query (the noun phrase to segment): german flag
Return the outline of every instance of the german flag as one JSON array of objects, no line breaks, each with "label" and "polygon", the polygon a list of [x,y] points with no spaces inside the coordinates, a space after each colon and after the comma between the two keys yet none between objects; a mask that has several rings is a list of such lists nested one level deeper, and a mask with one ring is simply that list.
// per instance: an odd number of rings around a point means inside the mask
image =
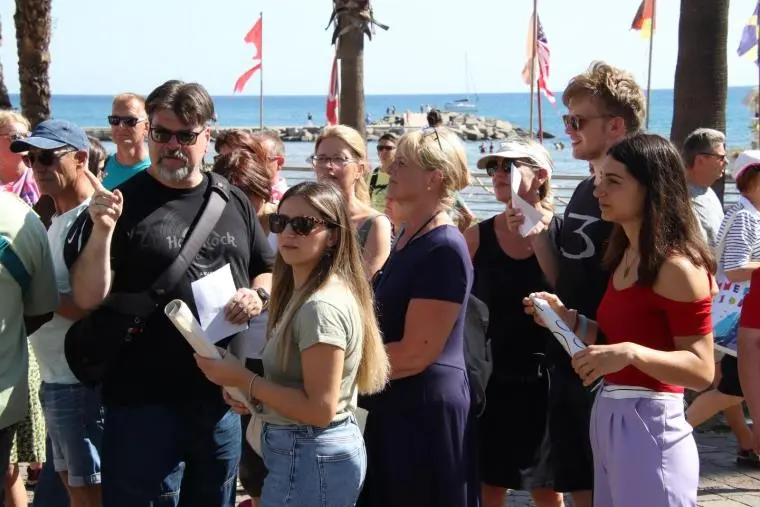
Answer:
[{"label": "german flag", "polygon": [[642,0],[631,25],[631,29],[639,31],[642,38],[646,39],[650,38],[654,29],[655,0]]}]

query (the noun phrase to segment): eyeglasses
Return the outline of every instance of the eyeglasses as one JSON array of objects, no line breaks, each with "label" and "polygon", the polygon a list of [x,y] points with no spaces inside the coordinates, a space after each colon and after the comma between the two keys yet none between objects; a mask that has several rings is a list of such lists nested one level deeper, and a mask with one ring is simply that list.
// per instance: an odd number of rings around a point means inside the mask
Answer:
[{"label": "eyeglasses", "polygon": [[378,152],[385,151],[391,151],[397,148],[395,146],[383,145],[379,145],[377,146],[377,150]]},{"label": "eyeglasses", "polygon": [[323,219],[310,216],[300,216],[292,217],[282,214],[268,214],[270,232],[277,234],[282,234],[289,223],[294,232],[301,236],[307,236],[319,225],[325,225],[329,227],[334,227],[335,225]]},{"label": "eyeglasses", "polygon": [[198,132],[192,131],[172,131],[159,127],[154,127],[150,129],[150,136],[153,141],[157,143],[164,144],[170,142],[171,138],[175,137],[177,141],[180,145],[194,145],[196,142],[199,135],[203,133],[203,131]]},{"label": "eyeglasses", "polygon": [[27,132],[12,132],[14,133],[0,135],[0,137],[8,138],[11,143],[20,140],[27,138],[30,134]]},{"label": "eyeglasses", "polygon": [[500,170],[509,175],[517,166],[522,166],[530,168],[535,171],[541,169],[541,167],[522,160],[516,159],[495,158],[490,160],[486,164],[486,172],[489,177],[492,177]]},{"label": "eyeglasses", "polygon": [[423,138],[432,135],[434,135],[437,142],[441,151],[444,151],[442,145],[438,132],[436,127],[427,127],[422,130]]},{"label": "eyeglasses", "polygon": [[111,115],[107,117],[108,123],[112,126],[116,126],[123,125],[132,128],[136,126],[137,124],[147,120],[148,119],[143,117],[123,116]]},{"label": "eyeglasses", "polygon": [[701,152],[700,155],[711,156],[709,157],[714,157],[720,161],[723,162],[728,162],[728,158],[727,154],[720,154],[708,152]]},{"label": "eyeglasses", "polygon": [[319,155],[312,155],[305,160],[309,163],[314,167],[327,167],[332,164],[335,167],[341,168],[350,163],[356,161],[356,159],[343,156],[331,157],[327,157]]},{"label": "eyeglasses", "polygon": [[562,118],[565,127],[570,129],[574,131],[578,131],[583,129],[587,122],[595,119],[612,118],[613,116],[609,115],[589,116],[583,117],[575,115],[571,115],[563,115]]},{"label": "eyeglasses", "polygon": [[30,167],[37,163],[38,161],[40,165],[47,167],[51,166],[55,163],[62,157],[77,150],[67,149],[65,150],[52,150],[30,151],[25,157],[26,164]]}]

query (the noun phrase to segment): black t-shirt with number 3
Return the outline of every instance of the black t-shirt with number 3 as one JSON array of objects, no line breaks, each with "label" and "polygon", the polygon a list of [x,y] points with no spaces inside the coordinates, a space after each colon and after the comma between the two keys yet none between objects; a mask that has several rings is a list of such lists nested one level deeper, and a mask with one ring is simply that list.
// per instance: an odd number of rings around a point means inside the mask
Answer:
[{"label": "black t-shirt with number 3", "polygon": [[[560,251],[559,272],[555,289],[558,296],[568,308],[575,309],[590,319],[595,319],[597,309],[607,287],[609,273],[601,266],[607,242],[612,230],[612,223],[602,221],[598,199],[593,195],[594,187],[594,180],[593,176],[582,181],[575,190],[565,210],[558,246]],[[556,364],[570,367],[569,357],[558,343],[551,345],[549,351]]]},{"label": "black t-shirt with number 3", "polygon": [[[167,188],[147,172],[141,172],[118,186],[124,197],[123,212],[116,225],[111,245],[112,270],[114,274],[111,292],[138,292],[148,289],[176,257],[190,227],[204,203],[209,185],[209,177],[205,176],[202,184],[190,189]],[[127,345],[107,374],[103,386],[104,403],[117,405],[174,403],[190,400],[221,400],[221,390],[206,379],[195,363],[192,349],[159,308],[149,319],[143,332]],[[248,198],[237,188],[231,187],[229,200],[222,215],[183,278],[166,296],[166,302],[178,298],[186,302],[198,318],[191,287],[192,282],[229,263],[236,288],[250,287],[251,280],[262,273],[272,272],[273,254]],[[88,213],[84,213],[72,227],[64,253],[67,264],[72,266],[85,244],[92,230],[92,222]]]}]

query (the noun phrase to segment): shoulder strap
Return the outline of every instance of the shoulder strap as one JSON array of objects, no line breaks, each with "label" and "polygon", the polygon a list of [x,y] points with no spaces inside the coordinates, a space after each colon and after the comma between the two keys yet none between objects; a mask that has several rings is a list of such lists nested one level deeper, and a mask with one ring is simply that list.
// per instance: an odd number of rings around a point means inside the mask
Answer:
[{"label": "shoulder strap", "polygon": [[374,170],[370,179],[369,186],[370,196],[372,196],[373,195],[376,188],[379,175],[380,168],[379,167]]},{"label": "shoulder strap", "polygon": [[4,236],[0,236],[0,265],[5,267],[13,277],[21,288],[23,294],[25,293],[31,281],[31,277],[20,258],[12,248],[10,243]]},{"label": "shoulder strap", "polygon": [[154,294],[160,297],[175,286],[182,277],[198,253],[221,216],[230,197],[229,184],[226,179],[213,172],[208,174],[210,178],[208,196],[203,207],[200,212],[194,225],[186,238],[178,255],[172,263],[152,285],[151,290]]}]

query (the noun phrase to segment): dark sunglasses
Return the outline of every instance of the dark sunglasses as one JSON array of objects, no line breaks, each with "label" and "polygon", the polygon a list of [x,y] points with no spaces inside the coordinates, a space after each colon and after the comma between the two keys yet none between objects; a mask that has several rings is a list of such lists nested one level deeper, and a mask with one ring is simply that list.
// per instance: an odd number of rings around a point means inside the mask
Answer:
[{"label": "dark sunglasses", "polygon": [[139,123],[146,120],[148,118],[142,118],[127,116],[123,116],[111,115],[107,117],[108,123],[112,126],[116,126],[123,125],[127,127],[135,127]]},{"label": "dark sunglasses", "polygon": [[714,157],[720,161],[723,162],[728,162],[728,154],[724,155],[708,152],[701,152],[700,155],[706,155],[704,156]]},{"label": "dark sunglasses", "polygon": [[377,149],[378,152],[383,151],[391,151],[395,149],[397,147],[393,146],[383,145],[379,145],[378,144]]},{"label": "dark sunglasses", "polygon": [[171,138],[175,137],[177,141],[180,145],[194,145],[196,142],[199,135],[203,133],[203,131],[198,132],[190,131],[172,131],[159,127],[154,127],[149,130],[151,139],[157,143],[164,144],[170,142]]},{"label": "dark sunglasses", "polygon": [[28,152],[25,158],[28,166],[33,166],[37,161],[40,165],[48,167],[51,166],[66,154],[76,151],[72,149],[62,150],[57,151],[53,150],[43,150],[35,152],[33,151]]},{"label": "dark sunglasses", "polygon": [[486,172],[489,177],[492,177],[500,170],[509,175],[514,169],[516,165],[518,165],[530,168],[534,170],[538,170],[542,168],[525,161],[516,159],[510,159],[497,158],[489,160],[486,164]]},{"label": "dark sunglasses", "polygon": [[584,128],[588,121],[605,118],[611,118],[614,116],[608,115],[604,115],[584,117],[573,115],[563,115],[562,118],[565,127],[570,129],[574,131],[578,131]]},{"label": "dark sunglasses", "polygon": [[277,234],[283,233],[289,223],[295,233],[302,236],[307,236],[319,225],[325,225],[332,228],[334,225],[323,219],[310,216],[300,216],[292,217],[282,214],[270,214],[268,216],[270,232]]}]

